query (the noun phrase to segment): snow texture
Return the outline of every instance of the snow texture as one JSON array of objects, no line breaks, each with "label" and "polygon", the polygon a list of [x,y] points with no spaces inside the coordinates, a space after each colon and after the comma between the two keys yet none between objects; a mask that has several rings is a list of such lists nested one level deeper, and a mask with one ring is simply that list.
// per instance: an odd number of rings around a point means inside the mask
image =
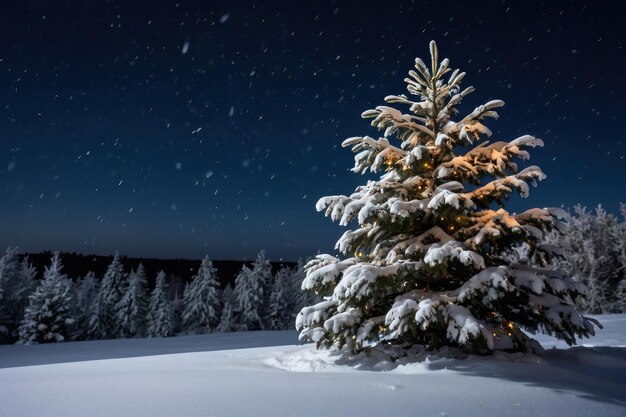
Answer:
[{"label": "snow texture", "polygon": [[[596,317],[606,326],[589,346],[564,349],[564,344],[542,335],[540,339],[546,347],[558,346],[541,355],[497,353],[490,357],[468,356],[449,348],[436,354],[417,349],[392,363],[393,351],[373,350],[354,356],[335,350],[317,351],[312,345],[295,346],[296,332],[253,332],[188,336],[164,339],[127,339],[27,346],[19,345],[0,345],[0,415],[16,417],[58,416],[71,417],[95,416],[102,417],[125,416],[148,417],[216,415],[225,417],[252,416],[359,416],[414,415],[435,416],[483,417],[559,416],[578,417],[587,416],[620,417],[626,414],[626,315]],[[308,408],[311,398],[325,398]]]}]

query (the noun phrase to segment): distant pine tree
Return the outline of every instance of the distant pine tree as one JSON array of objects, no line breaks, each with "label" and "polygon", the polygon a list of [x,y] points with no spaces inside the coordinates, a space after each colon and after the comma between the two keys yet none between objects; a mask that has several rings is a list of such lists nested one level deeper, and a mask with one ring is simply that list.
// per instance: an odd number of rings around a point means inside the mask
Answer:
[{"label": "distant pine tree", "polygon": [[262,315],[264,299],[264,284],[263,277],[244,265],[235,280],[235,307],[237,315],[237,329],[245,331],[248,330],[259,330],[263,328],[263,322]]},{"label": "distant pine tree", "polygon": [[28,297],[34,290],[36,286],[35,278],[36,274],[36,270],[28,261],[26,257],[20,262],[16,248],[9,247],[0,260],[0,343],[13,343],[19,339],[19,325],[24,316],[25,309],[29,302]]},{"label": "distant pine tree", "polygon": [[147,328],[146,335],[150,337],[167,337],[173,335],[174,326],[171,302],[167,295],[167,284],[165,281],[165,273],[161,270],[157,275],[155,287],[151,295],[147,316]]},{"label": "distant pine tree", "polygon": [[126,284],[126,278],[120,258],[119,254],[116,252],[113,259],[106,272],[100,284],[98,293],[91,308],[92,313],[89,321],[88,334],[91,339],[105,339],[117,336],[117,327],[115,321],[115,307],[122,297],[124,293]]},{"label": "distant pine tree", "polygon": [[290,315],[290,320],[288,326],[289,329],[294,329],[297,315],[305,306],[312,305],[320,301],[312,291],[302,291],[302,284],[305,278],[304,265],[302,261],[299,261],[291,276],[291,292],[290,296],[293,301],[293,308]]},{"label": "distant pine tree", "polygon": [[42,282],[29,298],[29,304],[25,312],[25,316],[19,328],[20,340],[25,343],[36,343],[59,342],[70,340],[73,333],[73,328],[75,321],[72,315],[73,309],[72,284],[65,274],[61,273],[62,266],[58,252],[54,253],[50,266],[46,268]]},{"label": "distant pine tree", "polygon": [[282,267],[274,277],[272,288],[270,295],[268,321],[267,328],[270,330],[283,330],[287,328],[291,319],[292,312],[294,308],[294,300],[292,296],[291,285],[291,278],[294,272],[292,268],[286,267]]},{"label": "distant pine tree", "polygon": [[131,271],[129,277],[128,286],[120,301],[115,305],[118,334],[123,337],[129,337],[140,336],[144,333],[145,319],[147,311],[146,285],[146,277],[143,265],[141,263],[135,271]]},{"label": "distant pine tree", "polygon": [[98,281],[96,280],[95,273],[90,270],[75,286],[76,301],[75,303],[76,311],[75,315],[76,319],[76,330],[75,339],[80,340],[85,340],[89,338],[88,330],[89,328],[89,322],[92,311],[92,306],[98,294]]},{"label": "distant pine tree", "polygon": [[220,308],[219,293],[219,284],[215,268],[207,255],[203,260],[197,274],[189,286],[185,290],[183,302],[184,306],[184,310],[182,314],[182,320],[184,329],[189,332],[210,332],[218,325],[220,316],[218,312]]},{"label": "distant pine tree", "polygon": [[216,329],[216,332],[231,332],[237,329],[235,321],[235,316],[233,308],[234,303],[235,303],[233,290],[231,286],[228,284],[222,293],[222,299],[223,307],[221,312],[220,321]]}]

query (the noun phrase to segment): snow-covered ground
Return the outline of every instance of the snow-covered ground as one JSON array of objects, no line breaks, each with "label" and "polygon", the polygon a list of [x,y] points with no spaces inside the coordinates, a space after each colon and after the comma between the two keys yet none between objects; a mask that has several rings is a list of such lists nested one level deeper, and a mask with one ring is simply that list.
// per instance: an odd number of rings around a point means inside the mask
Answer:
[{"label": "snow-covered ground", "polygon": [[470,357],[465,359],[431,358],[419,363],[393,365],[378,358],[345,359],[326,351],[316,352],[311,345],[298,346],[296,332],[260,332],[190,336],[162,339],[114,340],[31,346],[0,346],[0,416],[14,417],[129,416],[247,416],[465,416],[469,417],[534,416],[626,416],[626,315],[598,316],[605,327],[594,339],[587,340],[583,347],[568,348],[546,337],[539,337],[545,347],[557,346],[541,356],[500,353],[491,357]]}]

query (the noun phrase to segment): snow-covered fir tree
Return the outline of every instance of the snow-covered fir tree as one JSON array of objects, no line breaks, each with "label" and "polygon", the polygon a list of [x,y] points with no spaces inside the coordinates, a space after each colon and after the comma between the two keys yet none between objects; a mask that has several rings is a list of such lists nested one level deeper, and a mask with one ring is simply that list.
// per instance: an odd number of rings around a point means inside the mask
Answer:
[{"label": "snow-covered fir tree", "polygon": [[223,333],[226,332],[231,332],[237,330],[236,327],[235,318],[233,309],[233,305],[235,302],[234,295],[232,287],[228,283],[222,292],[222,301],[223,307],[220,316],[220,320],[218,325],[215,331]]},{"label": "snow-covered fir tree", "polygon": [[28,261],[28,257],[24,257],[20,262],[17,250],[17,248],[9,247],[0,259],[0,343],[13,343],[18,340],[19,336],[18,326],[20,322],[23,318],[25,309],[29,302],[28,297],[34,290],[36,286],[35,278],[36,276],[36,270]]},{"label": "snow-covered fir tree", "polygon": [[298,314],[304,307],[312,305],[320,301],[320,300],[313,291],[303,291],[302,287],[305,277],[304,263],[300,259],[290,278],[291,282],[291,297],[293,301],[291,316],[288,326],[289,329],[294,328]]},{"label": "snow-covered fir tree", "polygon": [[234,290],[235,298],[235,307],[237,320],[237,329],[242,331],[251,330],[259,330],[263,328],[264,291],[265,281],[262,275],[255,273],[254,269],[251,269],[244,265],[235,280],[235,286]]},{"label": "snow-covered fir tree", "polygon": [[119,336],[124,337],[128,337],[141,336],[144,331],[146,313],[147,315],[146,277],[143,265],[139,264],[136,271],[132,269],[128,279],[128,285],[125,292],[120,301],[116,304],[115,309],[116,312],[115,317]]},{"label": "snow-covered fir tree", "polygon": [[294,274],[294,269],[284,266],[278,270],[273,279],[273,283],[271,289],[269,301],[269,307],[267,325],[267,330],[280,330],[287,329],[290,322],[292,313],[294,308],[294,301],[292,289],[292,277]]},{"label": "snow-covered fir tree", "polygon": [[181,288],[176,289],[171,300],[172,313],[173,327],[173,333],[176,334],[184,331],[182,323],[182,314],[184,310],[184,300],[183,302],[184,294],[184,290],[186,287],[186,285],[182,287],[183,293],[182,297],[179,293]]},{"label": "snow-covered fir tree", "polygon": [[55,252],[52,258],[50,267],[46,267],[43,279],[35,291],[29,298],[29,304],[19,328],[20,341],[26,343],[36,343],[59,342],[70,340],[73,333],[73,328],[75,321],[72,315],[74,311],[72,293],[72,282],[61,271],[62,267],[59,252]]},{"label": "snow-covered fir tree", "polygon": [[96,280],[95,273],[90,270],[83,278],[78,281],[74,287],[76,296],[75,305],[76,333],[74,338],[78,340],[85,340],[89,339],[88,328],[89,330],[89,322],[92,311],[92,307],[98,295],[98,281]]},{"label": "snow-covered fir tree", "polygon": [[626,204],[620,204],[620,209],[622,220],[612,231],[612,239],[614,243],[615,252],[617,257],[617,263],[618,267],[616,281],[617,281],[616,298],[616,311],[621,312],[626,312]]},{"label": "snow-covered fir tree", "polygon": [[381,177],[357,188],[350,196],[340,195],[321,198],[315,207],[344,226],[355,224],[338,241],[336,247],[345,259],[321,254],[307,264],[303,288],[321,294],[325,301],[303,309],[296,320],[301,340],[312,340],[320,347],[336,346],[358,351],[382,341],[399,345],[421,344],[433,349],[446,345],[459,346],[475,352],[487,353],[495,349],[527,350],[535,345],[523,331],[544,331],[571,344],[594,333],[594,323],[576,310],[574,301],[585,294],[585,286],[558,271],[508,263],[502,255],[510,247],[525,242],[532,248],[530,254],[542,265],[561,252],[556,247],[540,244],[544,232],[564,228],[559,219],[566,213],[555,208],[531,209],[513,215],[503,208],[504,201],[516,190],[523,198],[528,195],[529,185],[546,177],[539,167],[532,166],[519,170],[514,159],[527,160],[530,154],[524,148],[544,145],[540,139],[526,134],[509,142],[484,140],[493,134],[482,122],[485,118],[497,118],[496,109],[505,105],[500,99],[479,106],[462,118],[452,119],[458,112],[456,106],[475,89],[459,87],[465,73],[450,68],[448,58],[440,61],[435,43],[430,43],[431,62],[429,67],[420,59],[415,60],[416,71],[410,71],[406,89],[417,98],[413,101],[404,95],[385,97],[388,103],[408,105],[410,112],[406,114],[390,106],[380,106],[362,113],[384,135],[377,140],[368,136],[348,138],[342,145],[356,151],[354,173],[384,172]]},{"label": "snow-covered fir tree", "polygon": [[127,278],[123,268],[119,254],[116,252],[113,259],[100,283],[98,293],[91,308],[91,316],[89,321],[88,334],[91,339],[103,339],[115,337],[117,334],[117,326],[115,320],[116,313],[115,308],[117,304],[121,299],[124,293],[127,282]]},{"label": "snow-covered fir tree", "polygon": [[182,320],[183,328],[189,332],[211,332],[218,324],[220,319],[219,312],[220,308],[219,291],[219,284],[216,271],[211,260],[207,255],[202,261],[198,273],[194,277],[190,285],[185,289],[183,301],[184,309],[182,315]]},{"label": "snow-covered fir tree", "polygon": [[8,343],[12,341],[12,332],[13,334],[12,323],[14,318],[13,305],[13,298],[14,288],[19,280],[19,275],[20,269],[17,248],[12,247],[8,247],[5,253],[0,259],[0,342],[4,343]]},{"label": "snow-covered fir tree", "polygon": [[620,290],[620,283],[624,278],[623,243],[626,239],[626,229],[624,221],[620,223],[618,218],[599,206],[593,211],[589,211],[584,207],[578,205],[566,216],[569,227],[568,233],[561,234],[552,232],[545,237],[544,243],[558,246],[563,249],[564,259],[552,259],[552,266],[562,269],[578,281],[584,283],[588,289],[588,294],[586,298],[580,301],[580,307],[589,313],[614,313],[624,311],[620,306],[623,294]]},{"label": "snow-covered fir tree", "polygon": [[146,335],[150,337],[167,337],[173,335],[174,325],[171,303],[168,296],[168,286],[166,282],[166,277],[165,272],[161,271],[157,274],[155,287],[151,295],[146,320]]}]

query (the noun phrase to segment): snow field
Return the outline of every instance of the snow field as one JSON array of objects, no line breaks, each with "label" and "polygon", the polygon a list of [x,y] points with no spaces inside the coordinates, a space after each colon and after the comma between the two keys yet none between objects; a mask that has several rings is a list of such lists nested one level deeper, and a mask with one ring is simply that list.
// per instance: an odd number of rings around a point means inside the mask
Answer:
[{"label": "snow field", "polygon": [[[0,347],[0,416],[64,416],[182,416],[468,416],[582,416],[623,417],[626,413],[626,315],[598,317],[605,326],[586,346],[564,349],[562,345],[547,337],[540,338],[547,351],[543,356],[499,353],[489,357],[470,356],[465,359],[455,359],[445,354],[424,358],[423,362],[394,364],[384,360],[384,356],[348,358],[329,351],[317,351],[310,345],[287,345],[296,342],[296,332],[255,332],[190,336],[162,339],[139,339],[81,342],[49,345]],[[266,347],[236,348],[262,345]]]}]

